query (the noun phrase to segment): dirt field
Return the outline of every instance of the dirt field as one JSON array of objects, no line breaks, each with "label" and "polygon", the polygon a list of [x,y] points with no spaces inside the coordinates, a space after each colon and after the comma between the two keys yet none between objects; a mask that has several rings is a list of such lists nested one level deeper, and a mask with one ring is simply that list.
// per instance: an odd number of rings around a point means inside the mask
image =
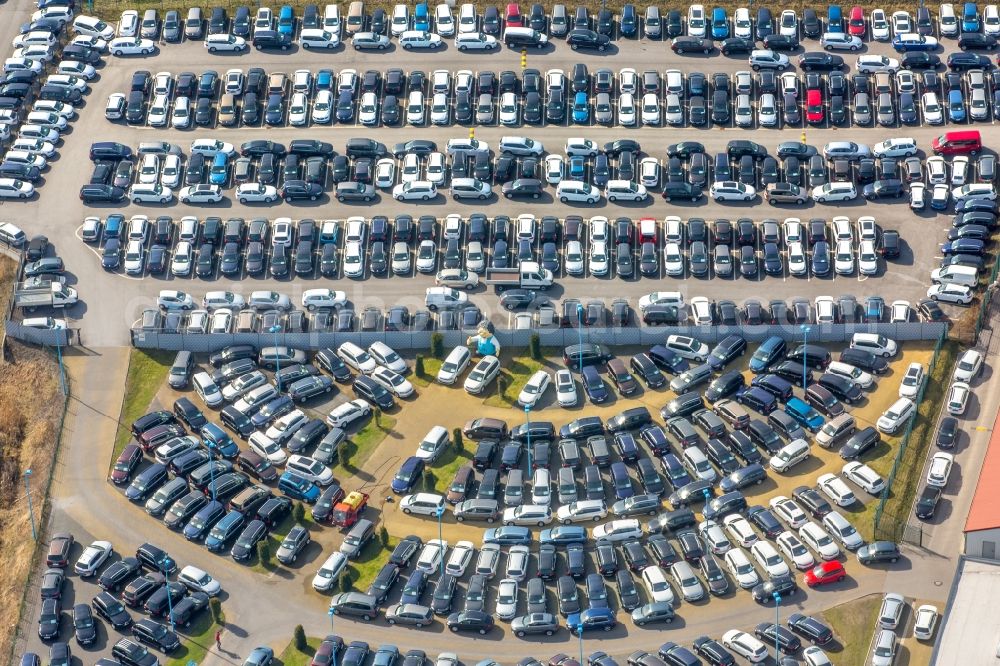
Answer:
[{"label": "dirt field", "polygon": [[32,469],[30,486],[36,526],[43,524],[44,502],[57,448],[60,421],[65,405],[61,392],[56,361],[50,353],[11,342],[8,346],[7,361],[0,376],[0,660],[11,664],[14,635],[19,622],[20,608],[34,552],[23,474],[26,469]]}]

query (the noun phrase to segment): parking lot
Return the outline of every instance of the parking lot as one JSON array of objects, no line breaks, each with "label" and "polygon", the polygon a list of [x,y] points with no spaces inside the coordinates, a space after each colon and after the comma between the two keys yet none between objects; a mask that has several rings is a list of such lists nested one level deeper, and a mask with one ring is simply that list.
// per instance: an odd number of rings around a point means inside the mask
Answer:
[{"label": "parking lot", "polygon": [[[58,165],[84,159],[90,141],[79,141],[75,131],[67,135],[60,157],[46,174],[41,199],[22,205],[4,204],[14,218],[33,219],[24,225],[59,239],[71,224],[75,230],[87,215],[106,216],[119,209],[125,214],[170,215],[177,224],[184,215],[254,218],[329,219],[344,219],[356,212],[367,217],[434,214],[441,227],[447,214],[456,213],[467,219],[474,213],[515,218],[523,213],[564,219],[575,214],[587,220],[594,216],[666,219],[669,215],[691,218],[736,220],[745,216],[757,222],[794,216],[801,219],[872,215],[881,229],[898,229],[904,241],[901,259],[885,266],[894,279],[891,292],[880,278],[847,277],[815,279],[811,271],[805,279],[774,276],[727,280],[725,296],[739,302],[757,295],[757,280],[765,282],[774,298],[850,294],[860,299],[878,293],[888,301],[904,297],[914,303],[923,296],[944,232],[926,233],[928,224],[940,225],[930,213],[913,214],[904,201],[889,203],[791,206],[771,208],[742,204],[668,204],[656,196],[646,204],[610,204],[602,199],[596,206],[583,207],[552,201],[547,190],[538,201],[514,202],[499,198],[484,209],[481,204],[456,201],[441,205],[397,202],[382,196],[375,211],[370,204],[345,204],[339,213],[330,211],[326,195],[319,201],[276,206],[242,205],[228,198],[216,205],[126,206],[98,205],[82,207],[76,202],[54,202],[44,191],[78,190],[85,175]],[[240,56],[209,57],[197,43],[167,46],[147,64],[141,59],[114,58],[103,68],[78,122],[101,129],[90,140],[119,141],[132,147],[149,140],[170,140],[185,148],[192,139],[213,136],[234,144],[265,137],[287,144],[299,138],[318,138],[340,149],[349,138],[368,134],[352,127],[307,128],[250,128],[184,131],[109,124],[103,117],[106,95],[127,89],[136,68],[177,73],[212,68],[221,71],[240,62]],[[140,281],[101,271],[93,248],[77,241],[59,241],[56,248],[76,280],[87,285],[80,294],[84,303],[68,313],[75,317],[92,314],[84,339],[89,343],[124,341],[126,329],[166,283],[186,280],[172,276]],[[413,290],[401,297],[395,278],[375,276],[361,283],[339,282],[359,310],[370,303],[383,310],[396,302],[418,309],[430,277],[417,273]],[[736,73],[745,61],[721,57],[694,60],[665,53],[660,43],[623,41],[619,47],[637,70],[675,66],[689,72],[692,65]],[[309,68],[314,72],[335,62],[362,71],[370,57],[347,51],[332,56],[311,53],[255,54],[255,63],[270,72]],[[466,136],[466,129],[441,127],[380,129],[378,138],[390,145],[413,138],[430,139],[443,146],[449,139]],[[571,69],[576,61],[587,62],[593,72],[602,64],[602,56],[556,52],[543,55],[529,54],[529,67]],[[596,296],[608,277],[595,279],[560,277],[550,296],[586,299]],[[196,283],[188,290],[197,296],[215,287],[244,292],[276,285],[270,277],[240,279],[226,277],[204,285]],[[441,53],[380,54],[386,70],[397,64],[430,72],[441,64]],[[683,138],[669,130],[641,127],[628,133],[652,152]],[[722,152],[730,139],[744,136],[738,129],[698,133],[707,153]],[[653,290],[644,278],[615,282],[616,293],[631,299]],[[581,132],[576,127],[545,127],[544,142],[558,146]],[[844,137],[839,129],[806,129],[806,142],[818,146]],[[802,130],[753,135],[772,150],[782,140],[800,140]],[[849,138],[871,145],[886,137],[882,128],[854,128]],[[710,287],[722,281],[713,276],[702,292],[700,278],[678,286],[689,294],[716,298]],[[518,54],[505,50],[491,57],[489,67],[519,69]],[[500,137],[514,133],[505,127],[477,128],[476,138],[496,145]],[[600,144],[622,138],[619,130],[590,127],[587,137]],[[939,129],[922,127],[905,130],[925,150]],[[122,297],[117,304],[93,299],[87,291],[111,288]],[[486,313],[496,312],[494,297],[473,292],[472,299]],[[294,299],[309,283],[299,277],[286,289]],[[566,259],[561,256],[559,272],[565,273]],[[35,213],[44,204],[46,215]]]}]

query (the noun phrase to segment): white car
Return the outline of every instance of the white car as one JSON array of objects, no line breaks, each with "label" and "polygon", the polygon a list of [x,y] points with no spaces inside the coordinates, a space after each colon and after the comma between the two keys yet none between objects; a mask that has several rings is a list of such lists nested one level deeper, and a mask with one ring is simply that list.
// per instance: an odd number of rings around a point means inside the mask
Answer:
[{"label": "white car", "polygon": [[243,37],[229,34],[213,34],[205,37],[204,41],[204,45],[209,53],[225,52],[234,53],[245,51],[247,48],[247,42]]},{"label": "white car", "polygon": [[242,183],[236,187],[236,198],[241,204],[254,203],[272,203],[278,199],[278,195],[277,188],[272,185],[265,185],[258,183]]},{"label": "white car", "polygon": [[950,184],[957,186],[964,185],[967,179],[970,164],[968,156],[964,155],[957,155],[953,157],[951,165],[952,172]]},{"label": "white car", "polygon": [[165,204],[173,200],[173,192],[170,188],[166,188],[157,183],[153,184],[137,184],[131,187],[128,193],[129,199],[134,203],[156,203]]},{"label": "white car", "polygon": [[878,273],[879,267],[878,254],[876,250],[874,241],[868,240],[864,240],[859,243],[858,256],[858,268],[861,275],[869,276],[873,276]]},{"label": "white car", "polygon": [[862,45],[862,41],[860,37],[842,32],[827,32],[822,35],[820,39],[820,44],[824,50],[830,51],[839,50],[847,50],[853,52],[859,50]]},{"label": "white car", "polygon": [[930,641],[933,637],[934,633],[939,616],[939,611],[935,606],[928,604],[923,604],[916,609],[913,631],[914,638],[924,641]]},{"label": "white car", "polygon": [[843,507],[852,505],[857,501],[854,494],[843,480],[831,473],[826,473],[817,478],[817,484],[822,491],[837,505]]},{"label": "white car", "polygon": [[175,247],[171,260],[171,274],[175,276],[186,276],[190,274],[193,264],[193,249],[191,241],[179,241]]},{"label": "white car", "polygon": [[393,158],[382,158],[376,163],[375,176],[375,185],[380,188],[387,189],[395,186],[395,179],[396,163]]},{"label": "white car", "polygon": [[779,519],[783,520],[792,530],[797,529],[806,523],[808,519],[805,513],[794,500],[782,495],[771,498],[769,505]]},{"label": "white car", "polygon": [[517,606],[518,588],[517,581],[507,578],[500,581],[497,590],[497,599],[495,608],[497,616],[502,620],[510,620],[514,618],[517,613]]},{"label": "white car", "polygon": [[504,525],[533,526],[541,527],[550,523],[553,517],[552,511],[549,506],[542,504],[524,504],[514,507],[509,507],[504,510],[502,521]]},{"label": "white car", "polygon": [[925,184],[915,182],[909,184],[909,204],[911,209],[916,210],[923,210],[927,204],[927,189]]},{"label": "white car", "polygon": [[301,92],[294,92],[288,105],[288,117],[290,125],[295,126],[305,126],[308,122],[309,103],[305,93]]},{"label": "white car", "polygon": [[835,272],[839,275],[850,275],[854,273],[854,268],[855,264],[853,250],[851,241],[838,241],[834,255],[834,260]]},{"label": "white car", "polygon": [[22,150],[12,149],[6,152],[3,157],[4,161],[21,164],[31,167],[35,167],[41,170],[47,167],[47,159],[40,154]]},{"label": "white car", "polygon": [[296,432],[306,423],[308,419],[303,411],[295,409],[274,421],[270,427],[264,433],[266,437],[276,442],[283,443],[287,443]]},{"label": "white car", "polygon": [[834,538],[842,544],[848,551],[855,551],[864,544],[864,540],[853,525],[843,516],[836,511],[832,511],[824,516],[822,521],[824,526]]},{"label": "white car", "polygon": [[925,122],[933,125],[942,124],[944,119],[942,107],[936,93],[932,91],[928,91],[923,93],[921,97],[921,105]]},{"label": "white car", "polygon": [[475,548],[471,541],[462,540],[457,542],[453,548],[445,565],[445,572],[459,578],[464,575],[475,554]]},{"label": "white car", "polygon": [[260,431],[254,431],[248,439],[248,445],[250,449],[262,457],[267,458],[273,465],[283,465],[287,460],[287,456],[280,443],[273,440]]},{"label": "white car", "polygon": [[443,154],[439,152],[432,152],[426,157],[425,172],[425,179],[438,187],[442,186],[444,182],[446,174],[445,158]]},{"label": "white car", "polygon": [[448,355],[443,362],[438,372],[436,379],[439,383],[447,385],[454,384],[457,379],[468,366],[471,358],[471,355],[467,347],[463,345],[458,345]]},{"label": "white car", "polygon": [[842,473],[843,476],[864,490],[870,495],[875,497],[880,496],[885,487],[885,481],[876,471],[867,465],[857,461],[850,461],[843,466]]},{"label": "white car", "polygon": [[888,41],[890,38],[890,25],[883,9],[873,9],[870,16],[870,21],[872,37],[878,41]]},{"label": "white car", "polygon": [[827,532],[816,523],[809,521],[800,528],[798,532],[800,539],[821,557],[820,558],[826,561],[834,560],[840,556],[840,549]]},{"label": "white car", "polygon": [[960,304],[967,304],[971,302],[974,296],[974,292],[972,288],[966,285],[950,283],[932,285],[927,291],[927,297],[936,301],[950,302]]},{"label": "white car", "polygon": [[428,181],[415,181],[408,183],[401,183],[395,186],[392,191],[392,196],[399,201],[427,201],[437,196],[437,190],[435,184]]},{"label": "white car", "polygon": [[75,18],[72,25],[73,29],[77,34],[94,37],[98,37],[105,40],[112,39],[115,35],[115,31],[113,27],[104,21],[92,16],[80,15]]},{"label": "white car", "polygon": [[723,634],[722,641],[723,645],[752,663],[759,663],[768,657],[768,651],[765,645],[752,635],[742,631],[736,630],[729,630]]},{"label": "white car", "polygon": [[37,154],[47,158],[53,157],[56,153],[56,149],[53,143],[39,139],[27,138],[18,137],[10,146],[11,150],[25,151],[33,154]]},{"label": "white car", "polygon": [[669,335],[666,341],[665,346],[676,353],[683,358],[700,363],[702,363],[706,361],[710,352],[708,345],[696,339],[687,336],[675,335]]},{"label": "white car", "polygon": [[444,511],[445,504],[443,495],[431,493],[417,493],[404,496],[400,501],[399,505],[404,514],[413,514],[437,517],[439,513]]},{"label": "white car", "polygon": [[433,575],[439,572],[441,561],[443,560],[448,547],[448,542],[437,539],[433,539],[426,542],[418,557],[415,568],[429,575]]},{"label": "white car", "polygon": [[170,124],[173,129],[185,129],[190,127],[192,119],[191,106],[190,99],[186,97],[179,97],[175,99],[173,110],[171,114]]},{"label": "white car", "polygon": [[756,191],[754,187],[740,182],[732,181],[715,181],[710,187],[710,195],[716,202],[737,201],[752,201],[756,196]]},{"label": "white car", "polygon": [[35,190],[34,186],[30,183],[18,179],[10,178],[0,178],[0,198],[9,198],[26,199],[32,196]]},{"label": "white car", "polygon": [[956,364],[952,380],[970,383],[979,375],[982,370],[984,359],[983,354],[979,351],[971,349],[963,353]]},{"label": "white car", "polygon": [[[708,326],[713,324],[714,320],[714,307],[712,302],[706,297],[700,297],[691,298],[690,304],[692,320],[696,326]],[[679,270],[679,274],[683,274],[683,258],[665,254],[665,265],[669,259],[671,265],[668,265],[668,270]],[[680,268],[676,267],[679,259],[681,264]]]},{"label": "white car", "polygon": [[593,529],[592,535],[595,541],[600,542],[609,542],[614,543],[632,539],[640,539],[643,535],[643,531],[639,520],[635,519],[618,519],[598,526]]},{"label": "white car", "polygon": [[159,181],[160,163],[159,156],[151,154],[143,155],[141,164],[138,171],[138,183],[143,184],[154,184]]},{"label": "white car", "polygon": [[417,248],[417,254],[416,267],[418,272],[427,273],[433,272],[436,266],[437,254],[437,249],[434,241],[429,239],[421,241]]},{"label": "white car", "polygon": [[348,562],[347,557],[343,554],[339,552],[334,552],[323,563],[314,577],[312,583],[314,589],[321,592],[326,592],[331,590],[335,584],[340,582],[340,578]]},{"label": "white car", "polygon": [[760,539],[748,521],[742,516],[738,514],[730,514],[723,519],[723,524],[726,530],[735,542],[744,547],[750,547]]},{"label": "white car", "polygon": [[414,388],[412,384],[399,373],[382,366],[375,368],[370,375],[373,380],[385,388],[399,398],[407,398],[414,394]]},{"label": "white car", "polygon": [[623,93],[619,96],[618,103],[618,120],[620,125],[628,127],[636,126],[637,116],[637,109],[633,93]]},{"label": "white car", "polygon": [[648,193],[644,185],[624,180],[611,180],[606,184],[605,195],[609,202],[624,201],[640,202],[645,201],[648,197]]},{"label": "white car", "polygon": [[914,401],[908,398],[900,398],[885,410],[876,422],[876,426],[879,431],[889,434],[894,434],[912,417],[916,410]]},{"label": "white car", "polygon": [[[450,108],[447,93],[434,93],[431,99],[430,106],[430,119],[432,124],[437,125],[446,125],[450,123]],[[378,120],[373,120],[370,124],[375,124]],[[373,97],[375,93],[371,93]]]},{"label": "white car", "polygon": [[203,570],[192,565],[187,565],[178,573],[177,580],[193,591],[205,593],[210,597],[217,596],[222,590],[221,584],[207,573]]},{"label": "white car", "polygon": [[718,523],[712,520],[705,520],[698,524],[698,534],[714,554],[721,555],[726,553],[733,547],[731,541],[726,537],[725,533]]},{"label": "white car", "polygon": [[[164,187],[173,188],[179,187],[181,183],[182,169],[179,155],[169,154],[164,157],[163,166],[160,175],[160,182]],[[10,159],[9,153],[7,159]]]},{"label": "white car", "polygon": [[917,150],[917,143],[915,139],[907,137],[886,139],[874,145],[872,149],[872,153],[876,158],[891,157],[908,157],[916,154]]},{"label": "white car", "polygon": [[801,242],[797,242],[787,243],[787,257],[789,273],[793,275],[805,275],[808,271],[808,265],[805,251]]},{"label": "white car", "polygon": [[400,45],[404,50],[421,49],[428,49],[433,50],[445,45],[440,35],[420,30],[407,30],[400,35],[398,40]]},{"label": "white car", "polygon": [[651,188],[658,187],[660,182],[660,174],[661,168],[659,160],[654,157],[645,157],[640,162],[640,181],[643,186],[647,188]]},{"label": "white car", "polygon": [[455,38],[456,48],[460,51],[478,50],[485,51],[491,51],[499,48],[500,44],[494,36],[483,33],[466,33]]},{"label": "white car", "polygon": [[944,488],[947,484],[954,462],[954,455],[944,452],[936,452],[932,458],[928,471],[926,480],[928,485],[940,488]]},{"label": "white car", "polygon": [[591,246],[591,250],[588,264],[591,275],[600,276],[607,275],[609,270],[609,255],[605,241],[594,241]]},{"label": "white car", "polygon": [[768,541],[757,541],[751,548],[751,553],[756,561],[771,579],[778,577],[790,575],[790,569],[785,561],[774,547]]},{"label": "white car", "polygon": [[137,10],[126,10],[122,12],[119,21],[117,34],[121,37],[134,37],[138,33],[139,25],[139,15]]},{"label": "white car", "polygon": [[652,565],[644,568],[641,573],[641,578],[651,601],[656,602],[662,602],[673,605],[675,600],[674,594],[670,585],[662,569],[656,565]]},{"label": "white car", "polygon": [[345,429],[352,423],[358,420],[368,417],[371,413],[371,405],[363,399],[359,398],[339,405],[332,410],[326,419],[327,424],[333,427]]},{"label": "white car", "polygon": [[312,111],[313,122],[320,124],[329,124],[332,120],[335,103],[332,91],[328,90],[321,90],[316,92],[313,100]]},{"label": "white car", "polygon": [[890,308],[890,323],[904,323],[909,322],[912,316],[912,309],[909,302],[905,300],[896,300],[891,303]]},{"label": "white car", "polygon": [[606,517],[608,512],[605,502],[601,499],[593,500],[582,500],[571,502],[562,506],[557,510],[556,517],[557,521],[564,525],[568,525],[577,522],[592,521],[596,522]]},{"label": "white car", "polygon": [[[520,122],[518,110],[519,108],[516,93],[508,91],[501,94],[498,108],[499,110],[499,120],[502,125],[509,126],[515,126]],[[445,104],[447,109],[447,100]]]},{"label": "white car", "polygon": [[315,288],[305,290],[302,295],[301,300],[302,307],[312,312],[320,308],[332,308],[336,309],[344,306],[347,301],[346,291],[332,290],[328,288]]},{"label": "white car", "polygon": [[899,397],[916,398],[925,378],[925,371],[923,365],[918,362],[913,362],[908,367],[901,380],[898,392]]},{"label": "white car", "polygon": [[912,18],[907,11],[901,11],[892,12],[891,21],[893,34],[897,37],[908,34],[913,32],[913,23]]},{"label": "white car", "polygon": [[[451,184],[451,192],[453,199],[457,200],[462,199],[476,199],[482,201],[492,196],[492,188],[489,182],[484,181],[474,178],[453,178]],[[434,184],[427,181],[434,188]]]},{"label": "white car", "polygon": [[811,192],[811,197],[818,203],[824,203],[854,200],[857,196],[857,190],[854,182],[833,182],[814,187]]},{"label": "white car", "polygon": [[796,535],[790,531],[784,531],[776,537],[775,542],[781,550],[793,563],[798,570],[807,570],[815,565],[815,558]]},{"label": "white car", "polygon": [[145,247],[142,241],[136,240],[130,240],[126,246],[124,258],[124,268],[126,273],[130,275],[137,275],[142,273],[145,263]]},{"label": "white car", "polygon": [[467,376],[464,385],[464,389],[471,394],[481,394],[496,378],[499,373],[500,367],[500,363],[497,357],[492,355],[488,355],[479,360]]},{"label": "white car", "polygon": [[407,374],[409,370],[405,362],[396,351],[383,342],[377,341],[370,344],[367,350],[373,360],[379,365],[400,374]]},{"label": "white car", "polygon": [[899,68],[900,64],[897,59],[881,55],[867,54],[858,57],[856,63],[856,68],[858,72],[896,72]]},{"label": "white car", "polygon": [[660,126],[661,122],[661,117],[659,101],[656,93],[647,93],[643,95],[641,106],[641,120],[644,125]]},{"label": "white car", "polygon": [[747,555],[740,548],[733,548],[725,553],[723,558],[733,578],[742,589],[751,589],[755,586],[760,583],[760,577]]},{"label": "white car", "polygon": [[214,139],[203,139],[192,140],[191,147],[191,153],[200,153],[204,155],[208,158],[210,157],[214,158],[217,154],[222,153],[232,157],[236,155],[237,151],[232,143]]},{"label": "white car", "polygon": [[89,577],[95,575],[101,566],[113,553],[113,545],[107,541],[95,541],[86,547],[77,560],[74,567],[75,573],[82,577]]},{"label": "white car", "polygon": [[61,61],[58,67],[58,73],[75,76],[90,81],[96,74],[96,69],[91,65],[77,61],[68,60]]},{"label": "white car", "polygon": [[558,184],[564,176],[565,172],[565,161],[563,157],[559,155],[548,155],[545,159],[545,175],[546,181],[550,184]]},{"label": "white car", "polygon": [[151,53],[156,49],[153,40],[136,37],[119,37],[110,41],[108,47],[110,53],[118,57],[130,55],[147,55]]},{"label": "white car", "polygon": [[212,184],[201,184],[184,187],[179,191],[178,196],[182,203],[191,204],[218,203],[222,200],[223,194],[220,186]]},{"label": "white car", "polygon": [[550,376],[548,372],[544,370],[538,370],[529,378],[519,395],[518,400],[518,404],[526,408],[534,407],[539,399],[543,396],[550,383]]},{"label": "white car", "polygon": [[575,406],[578,402],[578,394],[576,385],[572,373],[568,370],[565,369],[557,371],[555,377],[556,395],[558,404],[563,407],[570,407]]},{"label": "white car", "polygon": [[749,10],[744,7],[739,7],[734,11],[733,18],[733,35],[738,38],[749,39],[752,35],[752,25]]}]

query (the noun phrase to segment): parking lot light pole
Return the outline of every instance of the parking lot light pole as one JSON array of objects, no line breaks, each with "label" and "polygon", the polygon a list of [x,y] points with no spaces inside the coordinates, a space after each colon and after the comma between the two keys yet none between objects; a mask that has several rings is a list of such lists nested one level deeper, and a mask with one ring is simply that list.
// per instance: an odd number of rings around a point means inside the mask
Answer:
[{"label": "parking lot light pole", "polygon": [[30,489],[30,479],[33,471],[30,468],[25,470],[24,477],[28,510],[32,533],[32,539],[37,541],[37,533],[34,518],[33,508]]},{"label": "parking lot light pole", "polygon": [[330,609],[329,607],[327,613],[330,618],[331,626],[331,631],[333,630],[334,624],[334,619],[335,615],[332,606]]},{"label": "parking lot light pole", "polygon": [[777,630],[779,626],[779,617],[781,597],[777,592],[773,592],[773,597],[775,604],[775,661],[777,662],[780,657],[778,635]]},{"label": "parking lot light pole", "polygon": [[577,627],[577,631],[579,640],[579,663],[584,664],[584,658],[583,633],[582,614],[581,612],[579,623]]},{"label": "parking lot light pole", "polygon": [[175,631],[175,626],[172,608],[172,599],[169,587],[169,570],[172,564],[171,558],[167,557],[161,563],[163,573],[166,582],[169,620],[171,631]]},{"label": "parking lot light pole", "polygon": [[[800,325],[800,329],[803,334],[803,344],[807,345],[808,335],[811,329],[809,326],[804,325]],[[807,384],[807,365],[804,358],[803,360],[803,380],[802,387],[804,391]]]},{"label": "parking lot light pole", "polygon": [[526,420],[527,452],[527,461],[528,473],[530,476],[533,472],[532,466],[530,428],[531,424],[530,419],[530,413],[531,405],[524,405],[524,411]]},{"label": "parking lot light pole", "polygon": [[212,500],[216,502],[216,494],[217,490],[214,484],[214,456],[213,447],[207,446],[208,451],[210,456],[210,463],[209,467],[210,471],[210,486],[212,490]]},{"label": "parking lot light pole", "polygon": [[582,363],[583,355],[582,338],[583,318],[584,310],[582,304],[577,304],[578,327],[579,349],[579,360],[578,369],[582,377]]},{"label": "parking lot light pole", "polygon": [[[444,511],[445,511],[443,505],[442,507],[437,508],[435,512],[438,521],[439,541],[443,545],[442,522]],[[444,573],[444,550],[442,547],[441,562],[440,560],[441,574],[443,577]]]},{"label": "parking lot light pole", "polygon": [[[278,355],[278,334],[281,330],[281,326],[276,324],[268,329],[274,336],[275,354],[275,372],[276,378],[280,372],[280,359]],[[276,383],[279,393],[281,392],[280,380],[276,380]]]}]

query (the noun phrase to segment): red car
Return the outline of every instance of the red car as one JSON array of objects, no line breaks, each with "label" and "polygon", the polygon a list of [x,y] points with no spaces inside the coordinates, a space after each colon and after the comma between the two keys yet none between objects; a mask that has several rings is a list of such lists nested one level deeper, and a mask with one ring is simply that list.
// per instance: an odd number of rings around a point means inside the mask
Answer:
[{"label": "red car", "polygon": [[518,3],[508,3],[506,9],[506,15],[505,19],[506,27],[524,27],[522,16]]},{"label": "red car", "polygon": [[135,443],[130,443],[124,449],[116,461],[110,475],[110,480],[116,485],[124,485],[129,483],[132,473],[141,460],[143,456],[141,447]]},{"label": "red car", "polygon": [[806,120],[811,124],[822,124],[824,117],[824,107],[821,90],[811,89],[807,91],[806,108]]},{"label": "red car", "polygon": [[860,6],[853,6],[849,15],[848,30],[849,34],[861,37],[864,37],[866,30],[865,16],[863,10]]},{"label": "red car", "polygon": [[805,582],[810,588],[841,581],[846,577],[846,572],[842,564],[837,561],[830,561],[821,563],[804,574]]}]

